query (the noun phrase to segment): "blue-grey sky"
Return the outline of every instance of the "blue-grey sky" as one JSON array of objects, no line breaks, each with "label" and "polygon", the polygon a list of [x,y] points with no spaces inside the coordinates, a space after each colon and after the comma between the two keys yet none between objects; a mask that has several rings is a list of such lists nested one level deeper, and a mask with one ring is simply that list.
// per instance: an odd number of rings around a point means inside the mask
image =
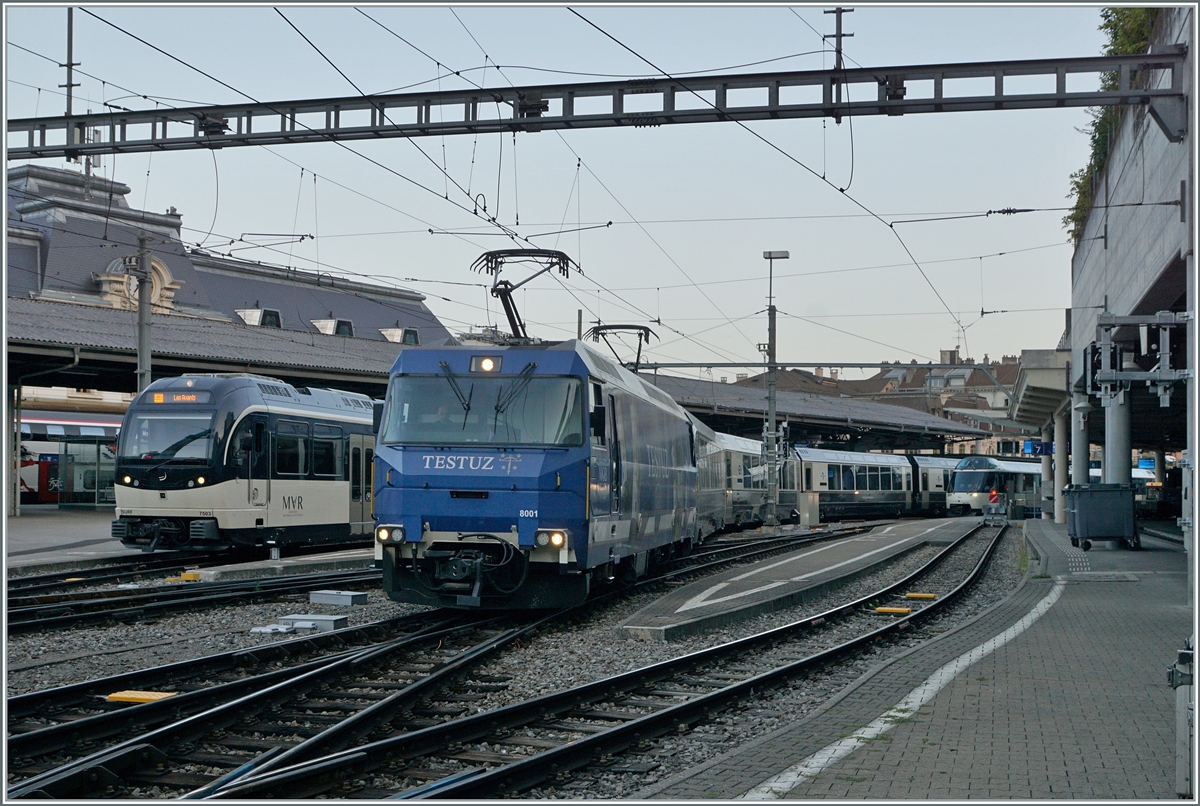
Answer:
[{"label": "blue-grey sky", "polygon": [[[780,361],[932,361],[964,338],[975,359],[1056,346],[1070,299],[1070,254],[1059,211],[895,226],[928,277],[927,283],[891,230],[838,192],[838,187],[886,220],[1067,205],[1068,175],[1087,161],[1086,110],[1057,109],[822,120],[763,121],[747,125],[793,158],[782,155],[735,123],[534,133],[358,142],[349,147],[393,169],[393,174],[332,143],[105,157],[98,172],[130,186],[129,203],[155,212],[174,206],[183,216],[184,240],[223,252],[244,232],[315,234],[303,243],[237,251],[236,256],[399,283],[429,295],[428,305],[454,332],[504,319],[470,264],[484,250],[513,246],[440,194],[470,206],[435,163],[524,236],[612,221],[613,227],[538,239],[538,246],[561,248],[582,264],[584,276],[537,278],[516,295],[531,334],[553,339],[574,335],[577,308],[588,322],[650,324],[660,337],[647,352],[652,361],[757,360],[756,344],[766,341],[767,266],[763,250],[789,250],[791,259],[774,264]],[[484,86],[577,82],[657,74],[647,61],[675,75],[778,59],[753,71],[832,67],[832,56],[816,32],[832,33],[835,20],[819,6],[653,7],[579,6],[574,9],[630,49],[624,49],[562,6],[361,6],[363,11],[425,53],[421,54],[350,5],[279,8],[363,92],[466,86],[446,69],[462,71]],[[914,7],[861,5],[845,17],[845,54],[865,67],[1093,55],[1100,52],[1099,7]],[[264,101],[356,94],[352,86],[270,6],[137,7],[87,6],[90,11],[248,95]],[[244,97],[77,9],[73,58],[94,78],[77,75],[74,109],[101,111],[105,102],[136,108],[245,101]],[[8,5],[6,10],[6,114],[11,118],[64,112],[66,8]],[[473,234],[431,236],[430,228]]]}]

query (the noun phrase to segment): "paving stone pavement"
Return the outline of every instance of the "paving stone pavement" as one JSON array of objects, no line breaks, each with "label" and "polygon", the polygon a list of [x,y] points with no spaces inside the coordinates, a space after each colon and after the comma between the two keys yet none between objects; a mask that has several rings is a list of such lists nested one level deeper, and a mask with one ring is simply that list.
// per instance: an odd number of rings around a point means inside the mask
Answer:
[{"label": "paving stone pavement", "polygon": [[1091,572],[1074,576],[1068,568],[1080,566],[1060,532],[1065,528],[1046,521],[1029,521],[1025,532],[1043,556],[1050,578],[1028,578],[1016,593],[972,623],[890,661],[853,684],[822,712],[639,793],[642,797],[668,799],[734,798],[880,717],[938,668],[1012,626],[1052,591],[1056,578],[1066,581],[1061,597],[1030,628],[962,672],[916,713],[787,792],[787,799],[1113,799],[1175,798],[1174,693],[1167,683],[1166,669],[1192,627],[1192,610],[1187,606],[1186,571],[1181,551],[1090,552]]}]

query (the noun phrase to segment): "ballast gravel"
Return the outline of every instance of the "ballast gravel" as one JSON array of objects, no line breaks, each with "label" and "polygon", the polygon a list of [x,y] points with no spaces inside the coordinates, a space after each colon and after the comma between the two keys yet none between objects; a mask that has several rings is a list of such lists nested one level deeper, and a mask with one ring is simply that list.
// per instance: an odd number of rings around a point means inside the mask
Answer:
[{"label": "ballast gravel", "polygon": [[289,640],[303,633],[252,633],[251,628],[276,623],[283,616],[316,613],[347,616],[349,627],[429,609],[392,601],[379,589],[371,589],[366,606],[310,605],[307,593],[290,595],[277,602],[219,606],[201,611],[159,617],[131,624],[118,624],[10,636],[5,644],[8,696],[55,687],[234,650]]},{"label": "ballast gravel", "polygon": [[[368,590],[367,606],[308,605],[307,593],[272,603],[222,606],[201,612],[167,616],[130,625],[121,624],[11,637],[6,645],[9,696],[163,664],[291,639],[294,635],[251,633],[250,628],[275,623],[281,616],[315,611],[347,616],[351,626],[428,609],[392,602],[379,590]],[[582,799],[648,797],[657,783],[777,728],[805,718],[847,685],[889,658],[974,617],[1013,591],[1024,575],[1017,558],[1024,541],[1015,529],[1003,541],[984,578],[950,612],[899,640],[880,646],[872,654],[838,664],[719,713],[696,729],[657,739],[647,751],[623,753],[608,771],[588,773],[559,786],[533,790],[523,797]],[[466,674],[467,679],[490,675],[507,677],[507,687],[471,703],[470,712],[485,711],[550,692],[611,676],[787,624],[862,597],[914,571],[942,549],[923,546],[880,570],[850,582],[819,599],[671,643],[636,638],[619,625],[662,594],[661,590],[638,593],[548,629]],[[154,790],[143,790],[133,797],[155,797]],[[384,777],[373,782],[377,786],[390,784]],[[829,635],[828,643],[837,643],[838,635]]]}]

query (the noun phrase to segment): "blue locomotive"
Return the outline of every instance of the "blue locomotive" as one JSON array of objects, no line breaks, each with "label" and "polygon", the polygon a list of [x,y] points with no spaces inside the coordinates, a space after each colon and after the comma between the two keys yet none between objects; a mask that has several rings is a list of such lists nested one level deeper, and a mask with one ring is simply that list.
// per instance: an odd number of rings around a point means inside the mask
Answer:
[{"label": "blue locomotive", "polygon": [[500,347],[456,347],[403,350],[393,367],[379,427],[375,459],[376,547],[382,550],[383,588],[395,601],[467,608],[552,608],[582,603],[595,583],[618,579],[630,581],[724,525],[725,499],[709,429],[703,429],[666,394],[579,341]]}]

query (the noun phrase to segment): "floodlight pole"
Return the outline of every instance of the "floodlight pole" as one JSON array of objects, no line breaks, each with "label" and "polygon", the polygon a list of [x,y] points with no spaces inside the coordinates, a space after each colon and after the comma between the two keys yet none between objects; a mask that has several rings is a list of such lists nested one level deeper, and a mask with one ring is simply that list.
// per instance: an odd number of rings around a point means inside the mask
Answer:
[{"label": "floodlight pole", "polygon": [[150,236],[141,232],[138,236],[138,268],[136,274],[138,278],[138,316],[137,339],[137,382],[139,394],[151,383],[151,348],[150,333],[151,325],[152,281],[151,258],[149,248]]},{"label": "floodlight pole", "polygon": [[789,259],[789,251],[765,251],[762,256],[769,261],[768,328],[767,359],[768,414],[767,453],[768,472],[766,510],[764,514],[764,525],[769,528],[776,528],[779,524],[776,510],[778,499],[778,471],[779,463],[777,437],[776,406],[776,309],[773,303],[773,259]]}]

